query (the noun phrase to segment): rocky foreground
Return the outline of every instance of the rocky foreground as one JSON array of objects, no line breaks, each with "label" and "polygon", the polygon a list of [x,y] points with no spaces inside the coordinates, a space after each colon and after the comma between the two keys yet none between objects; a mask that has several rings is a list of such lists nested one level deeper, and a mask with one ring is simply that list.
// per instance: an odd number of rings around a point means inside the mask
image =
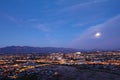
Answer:
[{"label": "rocky foreground", "polygon": [[120,80],[120,75],[118,74],[113,73],[109,72],[106,72],[98,70],[83,69],[78,66],[74,66],[58,65],[49,65],[51,66],[47,66],[33,69],[23,72],[18,75],[18,78],[14,79],[10,79],[5,77],[3,79],[1,76],[0,80]]},{"label": "rocky foreground", "polygon": [[56,69],[56,72],[57,70],[60,75],[60,80],[120,80],[120,75],[110,73],[102,72],[98,71],[100,72],[96,71],[86,70],[80,70],[79,68],[79,70],[74,67],[66,66],[58,66],[54,69]]}]

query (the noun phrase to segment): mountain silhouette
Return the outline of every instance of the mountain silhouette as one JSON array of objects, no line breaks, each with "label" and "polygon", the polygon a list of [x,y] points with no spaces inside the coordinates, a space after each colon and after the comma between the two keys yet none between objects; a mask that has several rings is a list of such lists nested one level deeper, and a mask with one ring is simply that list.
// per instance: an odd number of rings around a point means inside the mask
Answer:
[{"label": "mountain silhouette", "polygon": [[0,48],[0,53],[56,53],[57,52],[68,53],[80,51],[79,49],[65,48],[49,47],[37,47],[23,46],[10,46],[6,47]]}]

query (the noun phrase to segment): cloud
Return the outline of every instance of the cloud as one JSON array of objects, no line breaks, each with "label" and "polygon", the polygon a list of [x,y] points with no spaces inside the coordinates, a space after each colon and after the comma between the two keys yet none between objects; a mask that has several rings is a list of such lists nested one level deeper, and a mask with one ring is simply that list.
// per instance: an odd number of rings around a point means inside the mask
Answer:
[{"label": "cloud", "polygon": [[109,0],[92,0],[88,1],[81,3],[76,4],[62,9],[58,12],[60,12],[73,11],[77,10],[81,8],[88,7],[92,5],[94,5],[100,3],[107,2]]},{"label": "cloud", "polygon": [[39,19],[32,18],[27,20],[29,22],[37,22],[38,20]]},{"label": "cloud", "polygon": [[7,18],[11,21],[15,21],[15,18],[12,16],[6,15]]},{"label": "cloud", "polygon": [[56,0],[58,3],[66,1],[64,0]]},{"label": "cloud", "polygon": [[6,20],[16,24],[19,25],[23,24],[25,21],[24,19],[15,17],[15,16],[10,15],[4,12],[1,12],[0,17],[1,17]]},{"label": "cloud", "polygon": [[11,21],[15,21],[15,17],[9,15],[3,12],[0,12],[0,17],[7,19]]},{"label": "cloud", "polygon": [[42,24],[39,24],[35,27],[41,30],[42,31],[46,32],[50,32],[51,31],[50,28],[49,28],[46,26]]},{"label": "cloud", "polygon": [[39,22],[39,20],[35,18],[25,18],[13,16],[8,14],[4,12],[0,12],[0,15],[1,19],[4,19],[13,23],[17,26],[21,27],[22,26],[27,26],[35,24],[38,24]]},{"label": "cloud", "polygon": [[36,28],[44,32],[49,32],[52,30],[50,28],[45,25],[41,24],[39,24],[40,22],[38,19],[34,18],[21,18],[13,16],[10,15],[2,12],[0,13],[0,17],[1,17],[7,20],[12,22],[13,23],[18,27],[26,27],[30,26],[28,27],[33,26],[31,27]]},{"label": "cloud", "polygon": [[[119,15],[117,16],[116,16],[101,24],[99,24],[95,26],[90,27],[90,28],[85,31],[77,38],[73,41],[72,46],[73,47],[80,48],[84,48],[93,49],[95,48],[100,49],[104,49],[111,48],[109,49],[116,48],[120,47],[120,42],[119,44],[120,38],[120,34],[119,36],[120,30],[120,15]],[[98,32],[102,33],[101,34],[101,37],[100,38],[96,38],[94,35]]]}]

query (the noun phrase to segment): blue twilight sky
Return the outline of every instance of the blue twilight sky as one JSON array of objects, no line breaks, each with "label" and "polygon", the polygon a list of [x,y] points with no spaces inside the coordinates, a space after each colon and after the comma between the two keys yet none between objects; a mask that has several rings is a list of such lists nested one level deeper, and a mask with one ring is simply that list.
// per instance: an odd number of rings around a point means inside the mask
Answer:
[{"label": "blue twilight sky", "polygon": [[113,49],[120,48],[120,0],[0,0],[0,47],[15,45],[24,46],[29,46],[48,47],[66,47],[84,49]]}]

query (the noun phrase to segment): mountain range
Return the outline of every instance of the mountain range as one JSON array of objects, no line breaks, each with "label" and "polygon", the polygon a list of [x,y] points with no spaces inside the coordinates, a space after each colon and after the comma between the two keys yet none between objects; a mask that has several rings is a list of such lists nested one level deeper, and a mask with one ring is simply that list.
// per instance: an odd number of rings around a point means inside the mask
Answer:
[{"label": "mountain range", "polygon": [[49,47],[37,47],[23,46],[10,46],[6,47],[0,48],[0,53],[56,53],[57,52],[68,53],[80,51],[79,49],[65,48]]}]

